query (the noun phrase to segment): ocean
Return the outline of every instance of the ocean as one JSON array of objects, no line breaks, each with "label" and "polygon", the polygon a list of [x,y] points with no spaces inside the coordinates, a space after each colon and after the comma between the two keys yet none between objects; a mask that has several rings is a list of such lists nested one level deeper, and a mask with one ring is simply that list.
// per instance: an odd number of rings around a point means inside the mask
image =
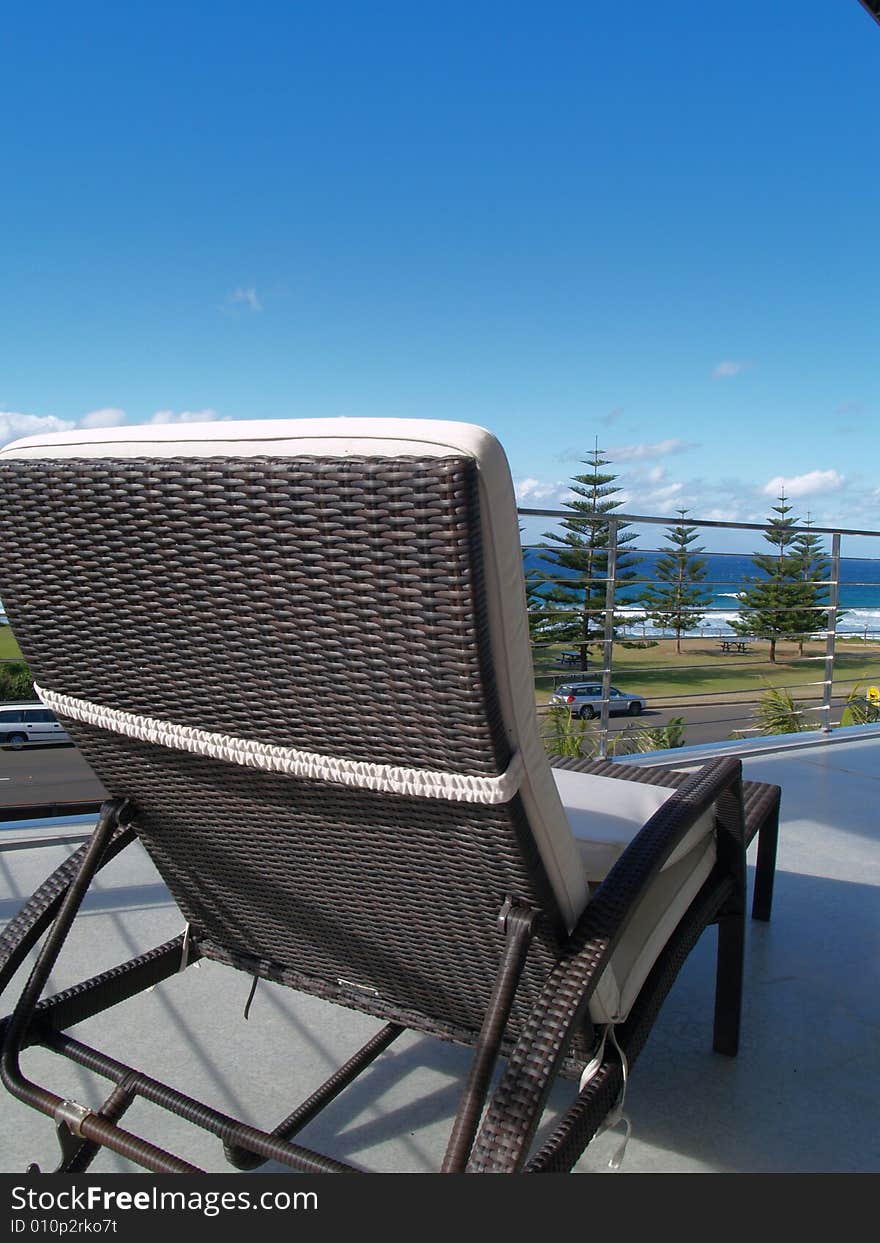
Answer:
[{"label": "ocean", "polygon": [[[841,558],[837,633],[880,637],[880,559],[855,559]],[[744,589],[746,578],[758,574],[749,554],[715,554],[705,553],[707,576],[703,586],[714,594],[701,620],[700,630],[691,633],[723,637],[732,633],[729,623],[738,617],[736,595]],[[635,601],[647,584],[621,585],[616,594],[615,614],[627,620],[625,629],[639,635],[662,638],[664,633],[646,617]],[[660,552],[637,552],[639,564],[633,567],[640,580],[653,578]],[[525,573],[547,572],[547,566],[538,548],[527,548],[525,555]],[[558,577],[570,577],[569,573],[561,569]]]}]

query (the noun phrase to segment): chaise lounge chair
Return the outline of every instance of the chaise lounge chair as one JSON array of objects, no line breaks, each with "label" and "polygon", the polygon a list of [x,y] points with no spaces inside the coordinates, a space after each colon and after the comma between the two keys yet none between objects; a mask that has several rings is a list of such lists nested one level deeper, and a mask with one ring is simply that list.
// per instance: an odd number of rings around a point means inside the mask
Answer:
[{"label": "chaise lounge chair", "polygon": [[[309,1173],[351,1169],[296,1142],[297,1133],[407,1027],[475,1049],[441,1168],[455,1173],[569,1170],[597,1131],[619,1117],[626,1077],[682,964],[707,925],[719,926],[713,1048],[735,1055],[739,1030],[745,899],[745,828],[740,761],[717,759],[666,790],[616,776],[551,768],[538,737],[515,500],[504,452],[489,432],[461,423],[339,419],[109,429],[25,439],[0,451],[0,517],[5,533],[0,592],[43,701],[59,715],[108,792],[93,836],[33,896],[0,939],[0,989],[4,987],[49,930],[14,1012],[3,1024],[2,1080],[12,1095],[56,1121],[65,1172],[80,1171],[104,1146],[155,1172],[194,1172],[194,1164],[124,1129],[121,1115],[140,1096],[219,1136],[230,1162],[245,1170],[270,1159]],[[70,1035],[68,1029],[153,986],[203,957],[371,1015],[384,1024],[369,1043],[273,1130],[249,1126]],[[93,875],[137,837],[143,843],[183,914],[185,934],[47,1000],[40,997]],[[103,1107],[91,1109],[27,1078],[21,1054],[31,1044],[54,1050],[112,1083]],[[570,1106],[544,1142],[534,1142],[548,1093],[559,1075],[573,1078]]]}]

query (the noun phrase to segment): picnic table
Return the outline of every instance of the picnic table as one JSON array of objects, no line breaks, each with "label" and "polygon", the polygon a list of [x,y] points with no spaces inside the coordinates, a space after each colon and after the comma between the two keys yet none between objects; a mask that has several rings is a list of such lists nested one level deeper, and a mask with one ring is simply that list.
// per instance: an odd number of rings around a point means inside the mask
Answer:
[{"label": "picnic table", "polygon": [[580,653],[576,651],[563,651],[560,655],[560,660],[562,664],[568,664],[575,665],[580,659]]},{"label": "picnic table", "polygon": [[722,640],[720,644],[722,652],[736,652],[747,653],[751,650],[746,640]]}]

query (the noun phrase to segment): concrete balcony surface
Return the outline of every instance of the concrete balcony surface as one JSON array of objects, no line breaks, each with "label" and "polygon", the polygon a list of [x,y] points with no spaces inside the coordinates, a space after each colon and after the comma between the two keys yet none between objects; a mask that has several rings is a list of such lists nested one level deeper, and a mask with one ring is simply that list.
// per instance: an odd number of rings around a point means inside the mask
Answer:
[{"label": "concrete balcony surface", "polygon": [[[869,1172],[880,1168],[880,980],[880,827],[880,739],[864,737],[743,758],[745,776],[783,786],[780,846],[772,922],[748,924],[741,1049],[735,1060],[711,1053],[715,933],[710,929],[685,965],[632,1074],[625,1107],[634,1127],[621,1172]],[[261,981],[245,1022],[250,979],[207,961],[77,1029],[83,1039],[228,1112],[269,1130],[379,1027],[376,1021]],[[438,1169],[470,1052],[408,1033],[298,1137],[300,1142],[364,1168],[420,1172]],[[51,983],[53,992],[179,933],[182,919],[141,847],[132,847],[99,875]],[[51,1171],[58,1157],[52,1122],[1,1093],[0,1171],[20,1172],[32,1161]],[[228,1171],[219,1141],[140,1101],[127,1113],[124,1125],[210,1171]],[[0,919],[6,921],[73,846],[0,850]],[[53,1054],[29,1050],[22,1063],[31,1078],[84,1103],[98,1104],[108,1085]],[[616,1132],[596,1139],[575,1170],[602,1173],[620,1141]],[[132,1167],[105,1150],[91,1168],[96,1172],[128,1170]],[[559,1084],[551,1102],[556,1111],[566,1104],[573,1085]],[[15,984],[2,1003],[9,1011]]]}]

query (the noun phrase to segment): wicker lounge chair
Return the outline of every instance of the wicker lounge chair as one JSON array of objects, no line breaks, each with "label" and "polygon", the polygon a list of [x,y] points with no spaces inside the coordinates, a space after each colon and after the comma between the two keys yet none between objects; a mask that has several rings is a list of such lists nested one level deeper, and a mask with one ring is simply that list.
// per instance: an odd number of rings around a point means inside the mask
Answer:
[{"label": "wicker lounge chair", "polygon": [[[0,592],[43,699],[61,717],[112,798],[104,804],[93,838],[48,880],[7,928],[0,943],[0,989],[49,929],[23,993],[3,1029],[2,1078],[7,1090],[57,1123],[64,1171],[84,1170],[102,1145],[155,1172],[193,1172],[193,1164],[124,1129],[120,1118],[142,1096],[217,1135],[240,1169],[271,1159],[310,1173],[350,1169],[296,1142],[297,1133],[407,1027],[475,1048],[443,1164],[445,1171],[569,1170],[597,1130],[617,1116],[626,1076],[683,961],[707,925],[719,925],[713,1047],[732,1056],[738,1042],[745,903],[745,831],[740,763],[714,760],[670,790],[598,774],[552,770],[542,750],[536,720],[515,502],[506,461],[495,438],[470,425],[411,421],[328,420],[123,429],[32,438],[0,452],[0,519],[6,532]],[[154,985],[203,956],[374,1016],[385,1024],[365,1047],[272,1131],[246,1125],[85,1044],[66,1030]],[[183,913],[186,933],[48,1000],[40,995],[93,875],[137,837],[142,841]],[[26,1078],[19,1055],[36,1043],[64,1055],[113,1084],[102,1108],[90,1109]],[[550,1087],[560,1074],[574,1077],[570,1107],[543,1145],[534,1139]],[[412,694],[414,678],[431,687],[429,703]],[[492,1070],[499,1056],[507,1062],[488,1100]]]}]

